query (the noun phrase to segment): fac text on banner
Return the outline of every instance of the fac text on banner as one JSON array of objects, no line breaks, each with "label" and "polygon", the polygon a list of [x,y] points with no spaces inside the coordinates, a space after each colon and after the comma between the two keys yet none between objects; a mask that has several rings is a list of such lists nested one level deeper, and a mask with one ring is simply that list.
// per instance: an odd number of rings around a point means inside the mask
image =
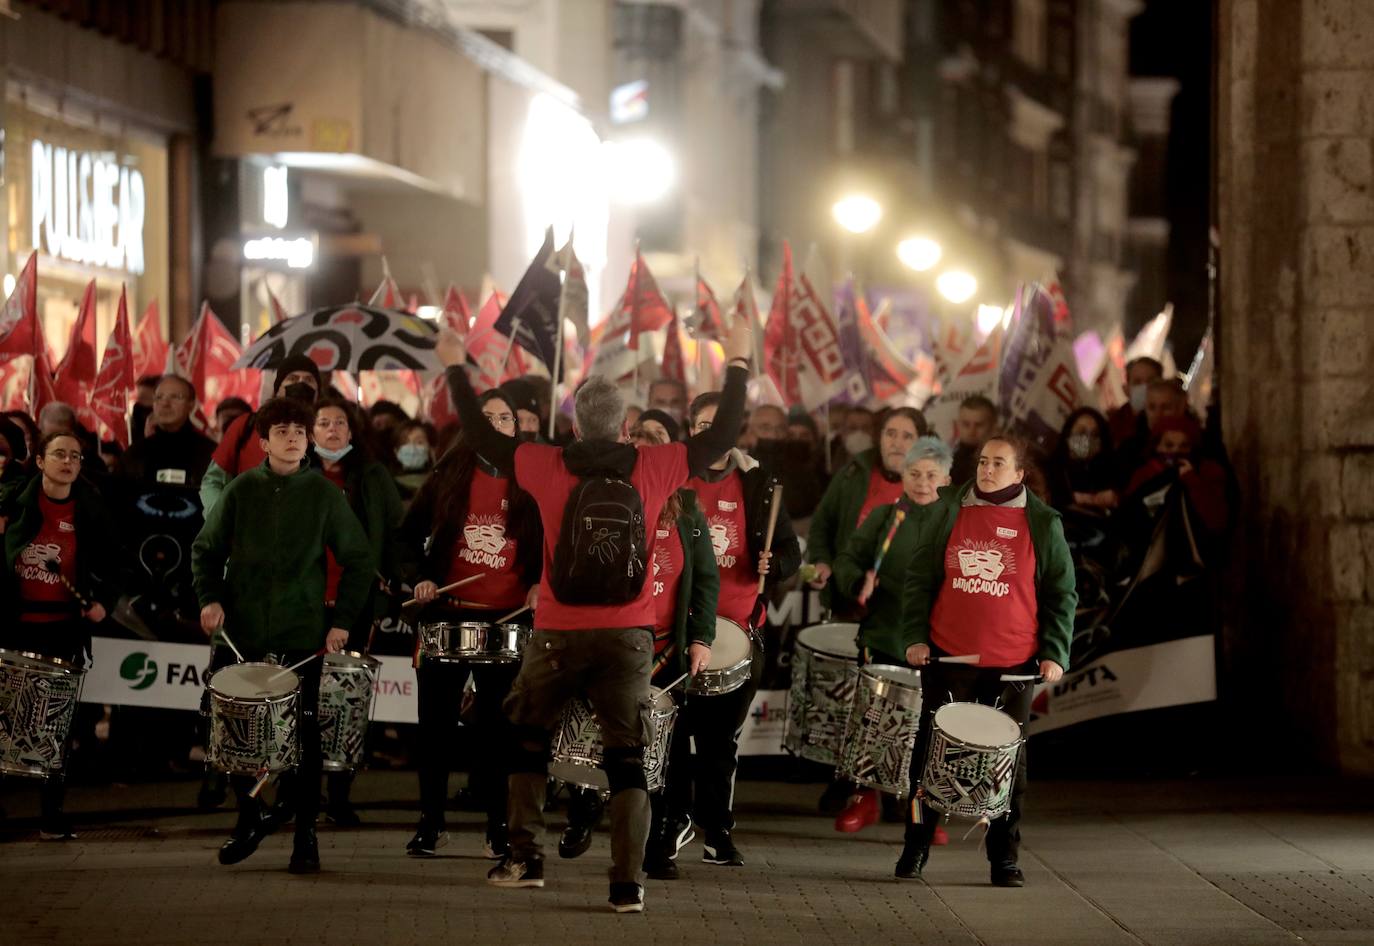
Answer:
[{"label": "fac text on banner", "polygon": [[1080,669],[1069,671],[1058,684],[1043,685],[1037,689],[1028,730],[1031,735],[1115,714],[1216,700],[1215,639],[1214,635],[1200,635],[1105,654]]}]

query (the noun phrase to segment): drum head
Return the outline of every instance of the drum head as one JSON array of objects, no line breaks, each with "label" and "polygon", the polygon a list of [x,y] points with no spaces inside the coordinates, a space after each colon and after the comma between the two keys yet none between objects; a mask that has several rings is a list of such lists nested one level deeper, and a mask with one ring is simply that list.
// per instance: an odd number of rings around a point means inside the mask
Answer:
[{"label": "drum head", "polygon": [[882,664],[874,664],[863,667],[863,672],[881,678],[899,686],[918,691],[921,689],[920,675],[918,671],[913,668]]},{"label": "drum head", "polygon": [[748,634],[744,629],[734,622],[718,616],[716,623],[716,637],[711,649],[711,657],[707,666],[707,670],[717,670],[731,667],[749,658],[752,652],[752,644]]},{"label": "drum head", "polygon": [[227,666],[214,672],[209,685],[212,691],[224,697],[246,700],[263,700],[284,697],[295,691],[299,685],[299,679],[295,673],[273,664],[259,663],[248,663]]},{"label": "drum head", "polygon": [[76,672],[78,668],[70,662],[40,654],[0,649],[0,663],[7,664],[47,674],[63,674]]},{"label": "drum head", "polygon": [[858,631],[858,625],[853,623],[829,623],[803,628],[797,635],[797,643],[810,649],[844,659],[858,660],[859,651],[856,642]]},{"label": "drum head", "polygon": [[1016,743],[1021,737],[1020,727],[1011,716],[992,707],[970,702],[956,702],[940,707],[934,715],[934,725],[941,731],[968,745],[991,748],[998,748]]},{"label": "drum head", "polygon": [[354,651],[342,651],[337,653],[326,655],[323,660],[324,666],[345,669],[369,670],[379,666],[381,662],[370,656]]}]

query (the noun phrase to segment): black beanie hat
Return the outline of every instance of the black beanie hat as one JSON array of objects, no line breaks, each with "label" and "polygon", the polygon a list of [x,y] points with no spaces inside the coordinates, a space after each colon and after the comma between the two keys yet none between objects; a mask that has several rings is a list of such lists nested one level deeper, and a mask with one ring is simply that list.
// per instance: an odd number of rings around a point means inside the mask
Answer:
[{"label": "black beanie hat", "polygon": [[667,413],[659,409],[649,409],[642,412],[639,416],[637,423],[641,424],[645,421],[656,421],[664,427],[668,434],[671,442],[675,442],[679,439],[680,429],[679,423]]},{"label": "black beanie hat", "polygon": [[308,371],[315,378],[317,390],[322,386],[319,369],[311,358],[302,354],[295,354],[287,357],[277,365],[273,385],[273,395],[278,394],[284,380],[289,374],[299,371]]}]

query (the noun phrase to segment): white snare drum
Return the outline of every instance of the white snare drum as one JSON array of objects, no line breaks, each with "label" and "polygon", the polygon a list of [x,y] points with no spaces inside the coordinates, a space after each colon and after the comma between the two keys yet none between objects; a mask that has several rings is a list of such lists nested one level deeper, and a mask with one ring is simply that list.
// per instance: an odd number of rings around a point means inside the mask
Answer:
[{"label": "white snare drum", "polygon": [[78,701],[85,670],[66,661],[33,653],[0,650],[0,773],[45,778],[59,774],[63,768],[70,726]]},{"label": "white snare drum", "polygon": [[970,819],[995,818],[1008,812],[1017,759],[1024,739],[1016,719],[995,708],[972,702],[953,702],[940,707],[933,716],[929,750],[923,770],[921,786],[928,804],[938,811]]},{"label": "white snare drum", "polygon": [[836,764],[854,691],[859,652],[856,642],[859,625],[852,623],[830,623],[803,628],[797,635],[791,666],[791,685],[788,694],[783,746],[794,755],[828,765]]},{"label": "white snare drum", "polygon": [[[603,792],[610,790],[607,774],[602,766],[604,758],[600,727],[589,704],[584,699],[574,699],[565,708],[551,744],[551,759],[548,769],[550,777]],[[654,691],[654,707],[650,715],[651,736],[644,750],[644,765],[647,785],[650,792],[662,791],[666,781],[666,771],[670,745],[677,707],[670,693],[663,691]]]},{"label": "white snare drum", "polygon": [[260,777],[264,773],[274,773],[294,768],[298,763],[298,742],[297,735],[300,681],[295,673],[271,663],[244,663],[224,667],[213,673],[208,684],[210,699],[210,717],[207,763],[222,772]]},{"label": "white snare drum", "polygon": [[738,624],[723,617],[717,617],[715,640],[711,648],[711,657],[706,668],[694,677],[689,678],[685,689],[688,694],[704,696],[730,693],[744,686],[750,678],[753,658],[753,642],[748,632]]},{"label": "white snare drum", "polygon": [[340,652],[324,656],[319,689],[318,716],[324,772],[351,771],[361,767],[364,759],[366,736],[375,697],[375,685],[382,664],[374,658],[357,652]]},{"label": "white snare drum", "polygon": [[494,624],[486,622],[433,622],[421,624],[419,630],[421,651],[423,658],[448,662],[499,663],[511,663],[519,661],[531,634],[529,626],[517,624]]},{"label": "white snare drum", "polygon": [[921,685],[919,672],[912,668],[888,665],[869,665],[860,669],[837,768],[837,774],[852,781],[903,797],[910,793],[910,763],[921,712]]}]

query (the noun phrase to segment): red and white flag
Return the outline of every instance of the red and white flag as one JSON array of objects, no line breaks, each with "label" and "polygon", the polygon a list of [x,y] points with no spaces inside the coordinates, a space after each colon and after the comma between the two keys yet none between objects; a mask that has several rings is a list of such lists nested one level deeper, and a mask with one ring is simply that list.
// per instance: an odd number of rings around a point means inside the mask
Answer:
[{"label": "red and white flag", "polygon": [[465,298],[455,286],[449,285],[446,292],[442,310],[443,324],[464,340],[468,337],[472,319],[470,308]]},{"label": "red and white flag", "polygon": [[203,303],[197,320],[187,338],[173,350],[173,361],[176,373],[190,380],[197,390],[199,404],[192,416],[192,423],[202,431],[208,427],[206,416],[212,416],[220,401],[232,396],[240,397],[252,404],[257,398],[259,383],[258,371],[252,369],[232,370],[241,353],[240,346],[207,304]]},{"label": "red and white flag", "polygon": [[136,379],[142,377],[160,375],[168,370],[169,345],[163,335],[157,300],[150,301],[133,334],[133,370]]},{"label": "red and white flag", "polygon": [[498,292],[493,291],[479,311],[470,332],[467,343],[468,358],[476,367],[472,383],[478,392],[499,386],[503,381],[523,375],[528,371],[525,352],[517,345],[512,345],[509,338],[494,328],[507,299]]},{"label": "red and white flag", "polygon": [[632,350],[638,350],[638,336],[643,333],[660,330],[673,319],[673,311],[662,295],[653,276],[637,248],[635,260],[632,264],[626,289],[620,304],[627,318],[629,335],[627,346]]},{"label": "red and white flag", "polygon": [[927,402],[923,409],[932,433],[952,443],[955,438],[955,424],[960,403],[969,396],[982,395],[997,405],[1004,329],[1000,321],[979,346],[957,375],[942,385],[941,391]]},{"label": "red and white flag", "polygon": [[687,380],[685,363],[678,319],[674,315],[667,327],[663,356],[660,368],[660,376],[681,382],[685,385]]},{"label": "red and white flag", "polygon": [[127,447],[129,443],[129,433],[127,424],[128,396],[136,382],[132,336],[128,317],[126,291],[122,286],[115,322],[107,341],[91,393],[91,409],[103,425],[121,445]]},{"label": "red and white flag", "polygon": [[57,367],[53,381],[53,387],[56,398],[72,407],[79,422],[89,430],[98,431],[99,420],[91,405],[91,393],[95,383],[98,368],[96,350],[97,315],[96,306],[96,282],[93,278],[85,288],[75,321],[72,326],[67,349]]},{"label": "red and white flag", "polygon": [[268,298],[271,325],[276,325],[286,320],[288,316],[283,306],[270,288],[265,286]]},{"label": "red and white flag", "polygon": [[797,289],[794,276],[790,244],[784,241],[782,265],[764,330],[763,347],[763,369],[787,404],[801,403],[798,375],[799,349],[795,329],[789,316],[793,308]]},{"label": "red and white flag", "polygon": [[37,255],[36,251],[29,258],[15,283],[14,288],[0,313],[0,364],[21,356],[33,356],[41,345],[42,331],[37,319],[36,304],[36,275]]},{"label": "red and white flag", "polygon": [[706,339],[721,341],[725,335],[720,306],[709,284],[698,274],[696,278],[696,297],[694,310],[688,326],[698,340]]},{"label": "red and white flag", "polygon": [[385,256],[382,261],[383,271],[383,279],[368,301],[368,305],[391,310],[399,310],[402,306],[403,301],[401,292],[397,284],[392,277]]},{"label": "red and white flag", "polygon": [[927,355],[920,355],[914,363],[904,356],[882,327],[887,321],[891,306],[889,298],[882,300],[876,313],[870,313],[866,300],[857,293],[854,300],[856,323],[861,344],[862,356],[867,359],[867,377],[874,399],[883,404],[918,406],[924,405],[929,398],[935,379],[935,361]]}]

